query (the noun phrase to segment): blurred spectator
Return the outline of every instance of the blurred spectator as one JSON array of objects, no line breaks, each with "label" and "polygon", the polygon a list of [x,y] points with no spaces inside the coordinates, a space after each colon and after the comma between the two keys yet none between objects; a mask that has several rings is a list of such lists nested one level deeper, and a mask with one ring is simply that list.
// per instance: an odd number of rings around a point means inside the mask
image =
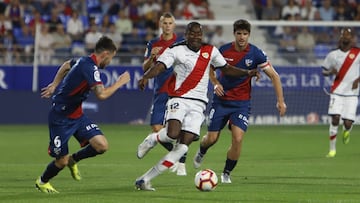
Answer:
[{"label": "blurred spectator", "polygon": [[107,36],[112,39],[117,47],[118,51],[121,47],[121,44],[123,39],[122,35],[121,35],[116,32],[116,29],[115,24],[111,23],[109,29],[105,34]]},{"label": "blurred spectator", "polygon": [[70,4],[71,12],[69,15],[71,15],[73,10],[77,11],[79,16],[88,16],[87,9],[87,3],[86,5],[87,1],[85,0],[78,0],[74,1],[68,1],[68,4]]},{"label": "blurred spectator", "polygon": [[[327,44],[330,42],[330,34],[328,32],[329,28],[325,27],[317,26],[311,26],[310,29],[314,35],[316,40],[316,43],[320,43]],[[319,9],[314,13],[314,21],[322,21],[322,20]]]},{"label": "blurred spectator", "polygon": [[154,18],[158,18],[158,14],[162,9],[160,4],[158,4],[156,0],[147,0],[142,6],[142,12],[144,16],[145,21],[153,21]]},{"label": "blurred spectator", "polygon": [[[18,64],[20,61],[20,54],[17,42],[12,32],[11,31],[7,31],[2,39],[3,48],[2,50],[2,54],[4,57],[4,63],[7,64],[11,65],[15,63],[16,64]],[[15,57],[15,61],[14,59]]]},{"label": "blurred spectator", "polygon": [[118,17],[116,21],[115,20],[116,31],[117,33],[122,34],[130,34],[132,32],[133,26],[132,22],[131,21],[127,16],[124,10],[120,10],[118,14]]},{"label": "blurred spectator", "polygon": [[90,27],[90,31],[85,34],[85,47],[87,52],[90,53],[94,50],[95,46],[95,44],[98,40],[103,34],[99,31],[97,26],[95,25],[93,25]]},{"label": "blurred spectator", "polygon": [[321,5],[318,10],[319,10],[320,16],[323,21],[331,21],[333,20],[335,15],[335,11],[331,3],[331,0],[323,0]]},{"label": "blurred spectator", "polygon": [[50,18],[45,22],[49,25],[49,32],[52,33],[56,31],[57,30],[57,26],[62,23],[61,19],[59,18],[59,14],[57,9],[53,8],[55,9],[52,9]]},{"label": "blurred spectator", "polygon": [[277,4],[273,1],[275,0],[268,0],[266,1],[266,5],[262,10],[262,19],[265,20],[278,20],[280,19],[280,15],[281,11],[280,5]]},{"label": "blurred spectator", "polygon": [[19,45],[20,54],[22,58],[22,61],[26,63],[30,63],[32,60],[34,51],[35,33],[31,31],[29,27],[27,25],[23,25],[21,29],[21,33],[17,36],[18,45]]},{"label": "blurred spectator", "polygon": [[314,55],[313,51],[316,45],[315,38],[309,31],[308,27],[307,26],[303,26],[302,28],[301,26],[301,32],[297,34],[296,39],[296,47],[297,51],[301,54],[299,58],[300,59],[305,61],[303,61],[299,62],[299,59],[298,62],[298,63],[307,63],[305,64],[314,63],[315,61]]},{"label": "blurred spectator", "polygon": [[52,9],[53,11],[54,6],[52,0],[42,0],[38,1],[34,1],[33,4],[36,10],[40,12],[41,16],[50,17],[51,13]]},{"label": "blurred spectator", "polygon": [[211,44],[218,48],[222,45],[226,43],[228,41],[223,35],[223,27],[221,26],[216,26],[215,31],[213,35],[210,40],[210,44]]},{"label": "blurred spectator", "polygon": [[24,8],[22,4],[21,5],[19,0],[11,0],[10,4],[8,4],[5,10],[5,16],[12,21],[12,26],[17,28],[21,28],[21,27],[24,23],[23,18],[24,20]]},{"label": "blurred spectator", "polygon": [[214,13],[210,8],[210,4],[208,0],[201,0],[201,1],[200,5],[196,6],[198,14],[198,19],[213,19],[214,17]]},{"label": "blurred spectator", "polygon": [[39,60],[39,64],[50,64],[52,58],[54,54],[53,44],[54,46],[54,40],[53,36],[49,33],[49,27],[46,23],[41,26],[41,30],[39,34],[39,38],[37,38],[41,40],[36,41],[36,45],[38,46],[39,50],[38,54]]},{"label": "blurred spectator", "polygon": [[300,14],[300,8],[295,1],[296,0],[288,0],[287,4],[282,8],[281,17],[283,18],[288,15],[293,16],[297,15],[295,14]]},{"label": "blurred spectator", "polygon": [[352,20],[351,12],[347,7],[346,9],[345,5],[338,5],[336,8],[335,13],[334,20],[341,21],[348,21]]},{"label": "blurred spectator", "polygon": [[4,37],[8,31],[12,31],[12,25],[11,21],[8,20],[3,13],[0,13],[0,38]]},{"label": "blurred spectator", "polygon": [[36,10],[35,9],[33,13],[33,17],[30,21],[29,24],[28,24],[32,32],[35,32],[36,30],[36,26],[38,25],[42,25],[46,22],[42,19],[40,12]]},{"label": "blurred spectator", "polygon": [[79,17],[79,16],[78,12],[74,10],[71,17],[67,22],[66,29],[67,32],[71,37],[73,41],[83,41],[84,31],[84,27],[82,21]]},{"label": "blurred spectator", "polygon": [[279,49],[280,53],[282,53],[287,60],[292,63],[296,63],[297,62],[296,49],[296,37],[295,33],[292,33],[291,29],[292,28],[288,26],[284,26],[283,29],[283,33],[281,38],[279,41]]},{"label": "blurred spectator", "polygon": [[72,44],[72,40],[69,34],[66,33],[63,25],[62,24],[58,24],[56,28],[56,32],[52,33],[53,39],[54,41],[53,46],[55,50],[55,55],[59,55],[63,57],[67,57],[70,52],[71,44]]},{"label": "blurred spectator", "polygon": [[124,0],[113,0],[111,4],[106,12],[106,14],[111,15],[109,16],[113,16],[117,15],[120,10],[123,9],[124,5],[125,5]]},{"label": "blurred spectator", "polygon": [[108,32],[110,28],[111,23],[112,25],[111,21],[110,16],[106,14],[107,15],[104,15],[100,24],[101,27],[100,30],[103,34],[104,33]]},{"label": "blurred spectator", "polygon": [[125,8],[125,14],[131,21],[134,27],[141,28],[145,27],[144,26],[143,18],[140,6],[138,0],[130,0],[130,2]]},{"label": "blurred spectator", "polygon": [[192,0],[184,0],[179,3],[178,8],[181,12],[182,19],[188,20],[193,19],[198,19],[199,15],[196,6],[190,1]]},{"label": "blurred spectator", "polygon": [[262,20],[263,18],[262,13],[263,15],[263,8],[265,8],[267,3],[267,1],[261,0],[252,0],[252,4],[253,4],[256,17],[258,20]]},{"label": "blurred spectator", "polygon": [[310,21],[314,20],[314,16],[316,11],[317,11],[317,8],[313,5],[312,0],[305,0],[304,4],[303,5],[302,7],[301,5],[301,18],[304,20],[310,20]]},{"label": "blurred spectator", "polygon": [[358,21],[360,21],[360,3],[358,4],[357,5],[355,9],[353,20]]}]

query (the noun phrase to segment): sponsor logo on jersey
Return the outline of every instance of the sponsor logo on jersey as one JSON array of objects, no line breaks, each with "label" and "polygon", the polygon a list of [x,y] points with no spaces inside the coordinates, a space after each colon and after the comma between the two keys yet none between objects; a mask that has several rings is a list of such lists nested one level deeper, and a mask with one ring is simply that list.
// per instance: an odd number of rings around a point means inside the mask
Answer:
[{"label": "sponsor logo on jersey", "polygon": [[254,60],[249,59],[245,59],[245,63],[247,67],[248,65],[248,67],[252,65],[253,61]]},{"label": "sponsor logo on jersey", "polygon": [[205,52],[206,53],[202,53],[202,56],[207,59],[209,58],[209,53]]},{"label": "sponsor logo on jersey", "polygon": [[100,82],[101,81],[100,77],[100,73],[97,69],[94,73],[94,77],[95,81]]}]

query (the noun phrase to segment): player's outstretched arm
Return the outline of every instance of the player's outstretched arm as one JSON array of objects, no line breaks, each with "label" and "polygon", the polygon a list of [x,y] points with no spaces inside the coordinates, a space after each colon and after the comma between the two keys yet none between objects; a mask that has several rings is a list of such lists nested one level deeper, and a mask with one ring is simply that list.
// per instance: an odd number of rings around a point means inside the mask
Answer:
[{"label": "player's outstretched arm", "polygon": [[226,66],[220,69],[225,75],[227,75],[237,77],[247,76],[254,77],[254,76],[257,77],[257,81],[260,77],[260,74],[257,69],[249,70],[244,69],[235,67],[229,64],[226,65]]},{"label": "player's outstretched arm", "polygon": [[360,81],[360,77],[359,77],[353,82],[352,87],[352,89],[354,89],[358,88]]},{"label": "player's outstretched arm", "polygon": [[65,61],[58,70],[54,78],[54,79],[48,86],[41,89],[41,97],[44,98],[50,98],[54,92],[56,88],[60,83],[66,75],[70,69],[71,68],[70,64],[70,60],[66,61]]},{"label": "player's outstretched arm", "polygon": [[165,70],[166,68],[164,64],[160,62],[157,62],[156,65],[151,67],[148,71],[144,73],[143,77],[138,81],[139,88],[142,90],[144,90],[146,85],[148,81],[148,79],[152,78],[156,76]]},{"label": "player's outstretched arm", "polygon": [[334,68],[326,69],[323,67],[322,74],[325,76],[336,75],[338,71]]},{"label": "player's outstretched arm", "polygon": [[287,107],[285,101],[284,102],[283,90],[280,78],[278,74],[275,70],[270,64],[269,67],[265,68],[264,71],[267,76],[271,79],[277,98],[277,102],[276,106],[279,112],[280,116],[284,116],[286,112]]},{"label": "player's outstretched arm", "polygon": [[104,100],[108,98],[115,93],[117,89],[118,89],[130,81],[130,75],[128,71],[125,72],[119,76],[116,82],[110,86],[106,88],[102,85],[104,84],[94,86],[93,89],[94,92],[96,96],[99,100]]}]

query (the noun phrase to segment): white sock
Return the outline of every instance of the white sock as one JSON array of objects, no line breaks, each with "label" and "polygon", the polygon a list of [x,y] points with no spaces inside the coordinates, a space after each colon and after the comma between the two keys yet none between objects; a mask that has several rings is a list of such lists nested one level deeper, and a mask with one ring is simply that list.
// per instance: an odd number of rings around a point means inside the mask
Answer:
[{"label": "white sock", "polygon": [[145,180],[143,181],[149,181],[151,180],[169,168],[183,156],[188,150],[188,146],[184,144],[179,144],[175,146],[174,149],[167,154],[153,167],[146,172],[141,178]]},{"label": "white sock", "polygon": [[329,137],[330,151],[336,151],[336,138],[338,130],[338,126],[333,126],[335,125],[330,124],[329,131]]},{"label": "white sock", "polygon": [[167,128],[165,127],[166,128],[162,128],[157,134],[157,140],[158,142],[169,143],[173,143],[177,140],[169,137],[168,138],[167,132]]}]

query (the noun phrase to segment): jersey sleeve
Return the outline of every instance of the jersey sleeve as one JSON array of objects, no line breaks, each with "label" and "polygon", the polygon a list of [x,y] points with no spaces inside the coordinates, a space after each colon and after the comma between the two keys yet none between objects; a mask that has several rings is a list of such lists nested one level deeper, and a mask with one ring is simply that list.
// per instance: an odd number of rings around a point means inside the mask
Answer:
[{"label": "jersey sleeve", "polygon": [[214,46],[212,51],[212,55],[211,66],[212,64],[215,68],[215,69],[224,67],[224,65],[225,67],[227,63],[226,61],[222,55],[216,47]]},{"label": "jersey sleeve", "polygon": [[163,63],[166,67],[167,69],[171,68],[175,61],[176,57],[176,56],[174,48],[166,48],[164,52],[161,54],[157,60],[159,62]]},{"label": "jersey sleeve", "polygon": [[83,67],[83,74],[85,78],[85,79],[91,88],[92,87],[99,84],[103,84],[100,77],[100,73],[97,66],[95,65],[86,64],[89,66],[87,67]]},{"label": "jersey sleeve", "polygon": [[268,57],[265,52],[261,49],[257,47],[256,48],[256,64],[258,64],[258,68],[261,68],[259,69],[264,70],[270,67],[270,63],[268,59]]},{"label": "jersey sleeve", "polygon": [[330,52],[325,58],[322,64],[322,68],[328,70],[332,67],[334,67],[335,63],[334,65],[334,56],[333,58],[334,52]]}]

